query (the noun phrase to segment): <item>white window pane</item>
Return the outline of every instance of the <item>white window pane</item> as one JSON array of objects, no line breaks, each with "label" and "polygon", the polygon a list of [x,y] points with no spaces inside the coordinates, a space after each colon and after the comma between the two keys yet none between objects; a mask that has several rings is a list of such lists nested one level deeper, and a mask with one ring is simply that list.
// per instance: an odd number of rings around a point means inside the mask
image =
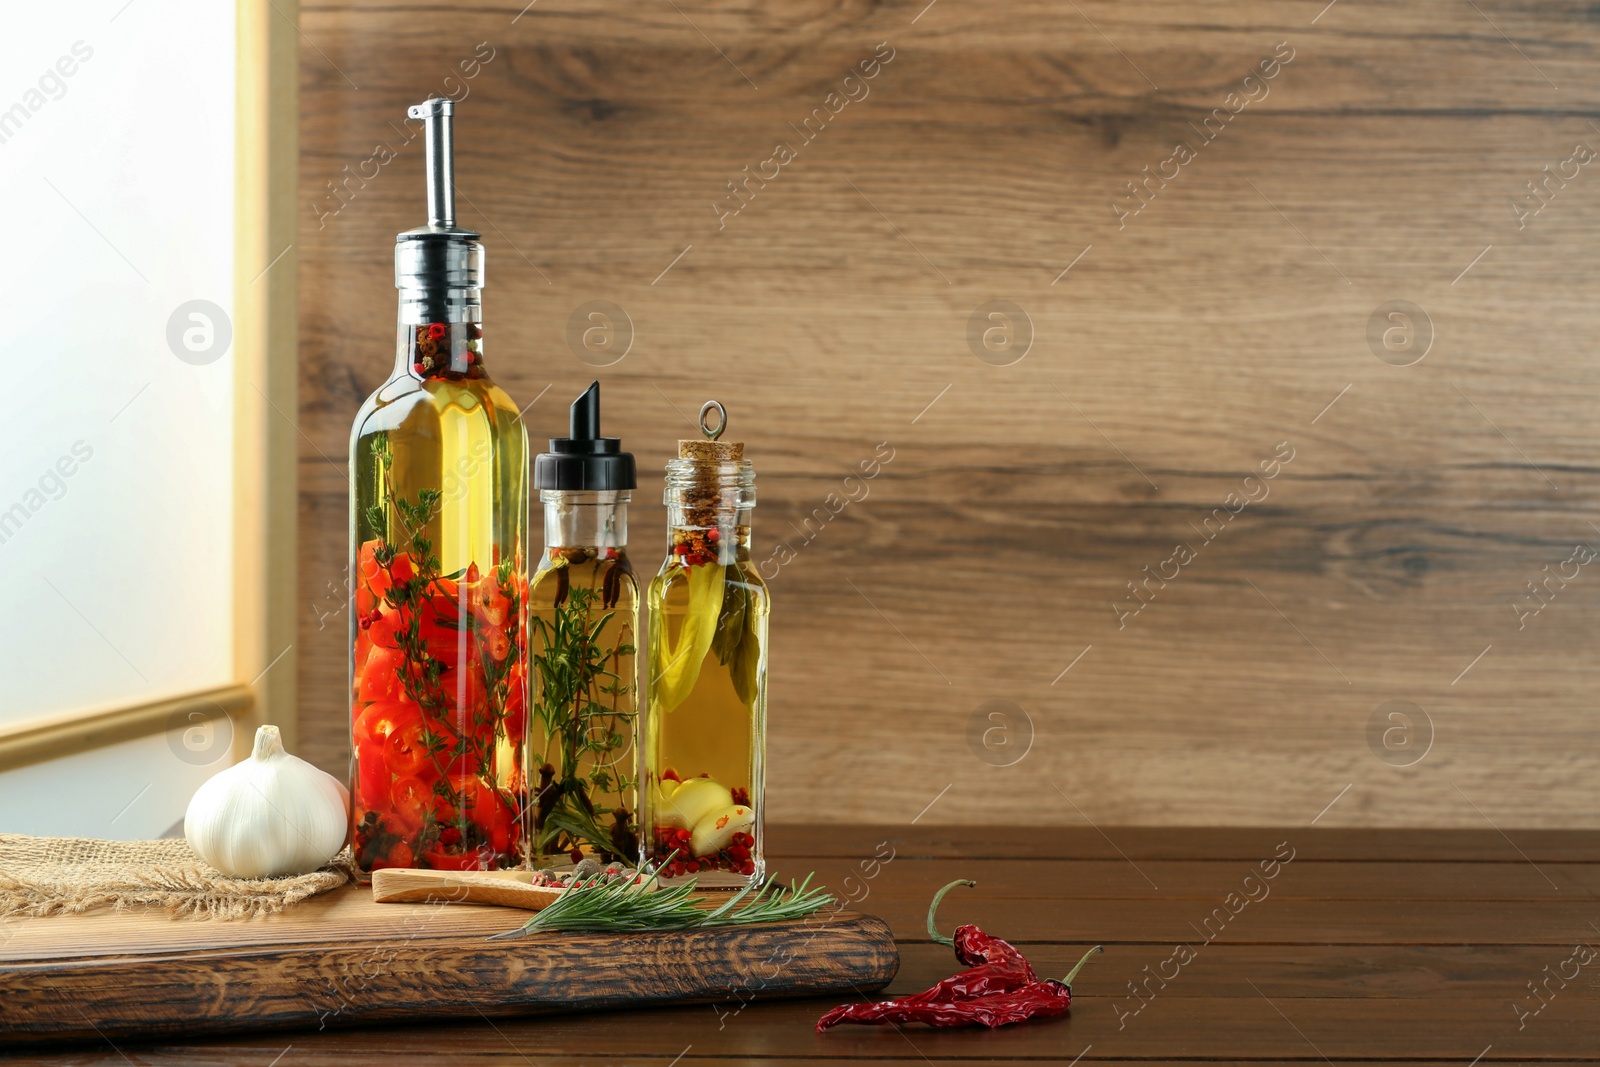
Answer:
[{"label": "white window pane", "polygon": [[[111,3],[14,6],[6,12],[7,62],[0,76],[0,201],[9,205],[6,248],[0,258],[10,402],[0,421],[0,662],[0,724],[231,682],[232,347],[222,352],[233,288],[234,7],[212,0]],[[213,359],[180,343],[181,360],[167,340],[173,312],[191,300],[206,300],[222,311],[209,316]],[[205,319],[185,322],[190,346],[205,348]]]}]

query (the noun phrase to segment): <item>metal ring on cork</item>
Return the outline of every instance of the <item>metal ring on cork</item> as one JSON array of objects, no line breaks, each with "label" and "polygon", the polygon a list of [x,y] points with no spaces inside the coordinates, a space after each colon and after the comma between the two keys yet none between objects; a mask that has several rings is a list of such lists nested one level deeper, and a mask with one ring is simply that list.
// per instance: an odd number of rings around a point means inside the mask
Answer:
[{"label": "metal ring on cork", "polygon": [[[710,400],[705,403],[700,410],[699,417],[699,426],[707,440],[715,441],[723,434],[727,425],[727,412],[721,403],[715,400]],[[718,421],[714,429],[706,423],[707,415],[713,410],[717,413]]]}]

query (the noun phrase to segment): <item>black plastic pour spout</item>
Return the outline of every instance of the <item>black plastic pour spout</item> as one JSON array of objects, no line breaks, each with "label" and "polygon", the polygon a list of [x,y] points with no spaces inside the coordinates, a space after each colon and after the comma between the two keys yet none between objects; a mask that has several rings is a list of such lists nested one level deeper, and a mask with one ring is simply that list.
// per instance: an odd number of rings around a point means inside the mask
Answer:
[{"label": "black plastic pour spout", "polygon": [[633,454],[621,451],[620,439],[600,436],[600,384],[596,381],[570,405],[569,437],[550,439],[550,451],[536,456],[532,481],[536,490],[596,491],[629,490],[636,488],[636,468]]}]

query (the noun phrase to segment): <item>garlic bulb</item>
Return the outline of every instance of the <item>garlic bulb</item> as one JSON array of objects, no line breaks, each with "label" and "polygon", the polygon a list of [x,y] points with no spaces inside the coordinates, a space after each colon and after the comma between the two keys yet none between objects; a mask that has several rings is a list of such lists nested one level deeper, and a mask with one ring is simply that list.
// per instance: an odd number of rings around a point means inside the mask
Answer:
[{"label": "garlic bulb", "polygon": [[284,750],[278,727],[264,724],[257,730],[252,756],[210,778],[197,790],[188,807],[184,825],[186,841],[200,857],[226,875],[247,878],[309,873],[325,865],[343,846],[348,833],[349,799],[347,790],[338,780]]}]

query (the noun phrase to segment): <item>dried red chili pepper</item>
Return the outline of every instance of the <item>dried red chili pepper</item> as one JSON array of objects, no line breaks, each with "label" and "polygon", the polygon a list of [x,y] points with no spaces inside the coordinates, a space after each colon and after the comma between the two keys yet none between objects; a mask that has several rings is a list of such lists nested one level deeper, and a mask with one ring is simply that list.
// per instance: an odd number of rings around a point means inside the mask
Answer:
[{"label": "dried red chili pepper", "polygon": [[927,919],[928,936],[936,943],[953,945],[958,961],[969,968],[918,994],[875,1004],[845,1006],[829,1012],[818,1024],[823,1028],[843,1019],[845,1015],[855,1012],[854,1021],[864,1021],[860,1016],[884,1010],[892,1005],[970,999],[996,992],[1009,991],[1040,980],[1021,952],[1004,940],[987,934],[973,924],[957,927],[954,938],[941,935],[936,924],[937,910],[945,895],[956,886],[975,886],[971,880],[957,880],[941,888],[931,901]]},{"label": "dried red chili pepper", "polygon": [[[1012,990],[965,1000],[913,1003],[891,1001],[881,1004],[884,1010],[870,1017],[850,1015],[839,1018],[834,1022],[879,1023],[921,1022],[935,1027],[959,1027],[979,1025],[992,1028],[1037,1018],[1063,1015],[1069,1010],[1071,999],[1070,985],[1047,979]],[[826,1028],[819,1020],[818,1030]]]},{"label": "dried red chili pepper", "polygon": [[1094,953],[1104,950],[1098,945],[1089,950],[1063,981],[1041,980],[1023,954],[1007,942],[970,925],[959,926],[953,939],[939,934],[934,920],[938,905],[948,891],[958,885],[973,886],[975,882],[960,879],[941,888],[931,902],[928,915],[928,933],[935,942],[954,945],[958,960],[969,968],[917,994],[886,1001],[841,1006],[826,1013],[815,1026],[819,1033],[840,1023],[923,1022],[933,1026],[948,1027],[975,1025],[991,1027],[1066,1013],[1071,1001],[1070,982]]}]

